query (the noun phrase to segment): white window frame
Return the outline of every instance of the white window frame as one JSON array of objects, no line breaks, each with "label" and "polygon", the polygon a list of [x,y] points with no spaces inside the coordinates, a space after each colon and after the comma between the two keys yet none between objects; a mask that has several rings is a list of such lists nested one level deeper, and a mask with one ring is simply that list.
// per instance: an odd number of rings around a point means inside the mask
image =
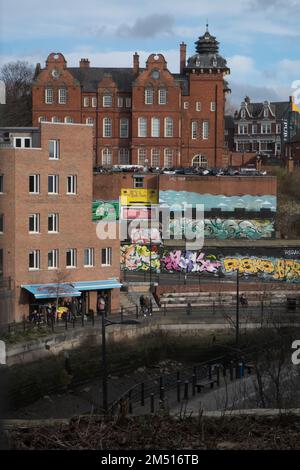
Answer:
[{"label": "white window frame", "polygon": [[211,112],[215,112],[216,110],[216,102],[214,101],[213,100],[210,104],[210,108]]},{"label": "white window frame", "polygon": [[[55,195],[59,194],[59,175],[55,174],[50,174],[52,175],[48,175],[48,194],[53,195]],[[53,188],[53,192],[49,191],[50,181],[52,180]]]},{"label": "white window frame", "polygon": [[[66,268],[69,269],[76,268],[77,266],[77,249],[75,248],[71,248],[66,250]],[[71,264],[69,264],[67,263],[68,253],[70,253],[70,258]]]},{"label": "white window frame", "polygon": [[246,117],[246,111],[247,110],[243,109],[241,111],[241,118],[245,119]]},{"label": "white window frame", "polygon": [[83,99],[83,106],[85,107],[89,107],[89,96],[84,96]]},{"label": "white window frame", "polygon": [[[29,252],[29,256],[28,263],[29,271],[36,271],[40,269],[40,250],[33,250]],[[35,265],[31,267],[30,264],[30,255],[33,254],[33,265]]]},{"label": "white window frame", "polygon": [[164,136],[167,138],[172,138],[174,133],[174,123],[173,118],[169,117],[165,117],[164,122]]},{"label": "white window frame", "polygon": [[138,137],[147,137],[147,118],[143,117],[139,117],[138,120]]},{"label": "white window frame", "polygon": [[111,138],[112,136],[112,119],[109,117],[104,117],[103,120],[103,138]]},{"label": "white window frame", "polygon": [[64,122],[67,123],[74,123],[74,119],[70,116],[66,116],[64,119]]},{"label": "white window frame", "polygon": [[127,148],[120,148],[119,151],[119,164],[122,165],[128,165],[130,161],[129,155],[130,155],[129,149]]},{"label": "white window frame", "polygon": [[241,135],[247,135],[248,133],[248,125],[246,124],[240,124],[238,127],[238,134]]},{"label": "white window frame", "polygon": [[279,134],[280,136],[282,129],[282,128],[281,124],[276,124],[276,134]]},{"label": "white window frame", "polygon": [[191,136],[192,140],[196,140],[197,139],[198,131],[198,122],[196,121],[192,121],[191,132]]},{"label": "white window frame", "polygon": [[209,138],[209,122],[210,121],[206,120],[204,122],[203,120],[202,130],[202,134],[203,140],[208,140]]},{"label": "white window frame", "polygon": [[261,126],[261,134],[268,135],[270,135],[272,132],[272,128],[271,123],[262,123]]},{"label": "white window frame", "polygon": [[126,108],[131,108],[132,102],[130,97],[126,97],[125,100],[125,104]]},{"label": "white window frame", "polygon": [[[106,247],[108,248],[102,248],[101,251],[101,266],[104,267],[108,267],[112,266],[112,248],[110,247]],[[103,264],[103,255],[105,252],[105,261]]]},{"label": "white window frame", "polygon": [[58,116],[53,116],[51,120],[53,124],[54,123],[58,123],[62,121],[61,120]]},{"label": "white window frame", "polygon": [[196,155],[195,155],[192,160],[192,167],[208,168],[208,161],[206,157],[200,154]]},{"label": "white window frame", "polygon": [[151,137],[159,138],[160,136],[160,118],[156,117],[152,117],[151,120]]},{"label": "white window frame", "polygon": [[[38,174],[31,174],[33,175],[29,175],[29,194],[39,194],[40,192],[40,175]],[[30,191],[30,178],[34,177],[33,182],[34,190],[32,191]]]},{"label": "white window frame", "polygon": [[[49,270],[57,269],[59,266],[59,250],[57,249],[53,249],[48,251],[48,255],[47,259],[48,269]],[[50,258],[49,259],[49,254],[52,257]]]},{"label": "white window frame", "polygon": [[197,112],[201,112],[202,110],[202,103],[199,101],[197,101],[196,104],[196,110]]},{"label": "white window frame", "polygon": [[90,117],[86,118],[86,124],[89,125],[94,125],[95,123],[95,121],[93,117]]},{"label": "white window frame", "polygon": [[163,87],[159,89],[158,104],[161,105],[166,105],[167,103],[167,88]]},{"label": "white window frame", "polygon": [[[59,214],[57,213],[48,213],[47,222],[47,232],[56,234],[59,233]],[[50,231],[49,226],[49,219],[53,220],[52,221],[52,228]]]},{"label": "white window frame", "polygon": [[96,108],[97,106],[97,97],[92,97],[92,107]]},{"label": "white window frame", "polygon": [[84,266],[85,268],[94,267],[94,248],[85,248],[84,251]]},{"label": "white window frame", "polygon": [[[15,136],[14,139],[14,148],[32,148],[32,138],[30,137],[24,136],[26,137],[21,137]],[[29,141],[29,146],[26,146],[25,143],[27,141]],[[18,147],[17,145],[17,141],[20,141],[20,145]]]},{"label": "white window frame", "polygon": [[252,134],[255,135],[258,133],[258,128],[257,124],[253,124],[255,125],[252,125]]},{"label": "white window frame", "polygon": [[184,101],[183,106],[183,107],[185,110],[189,109],[189,102],[188,101]]},{"label": "white window frame", "polygon": [[67,190],[66,194],[69,195],[76,195],[77,193],[77,175],[68,175],[67,178]]},{"label": "white window frame", "polygon": [[172,168],[174,165],[174,161],[173,159],[174,153],[172,149],[165,149],[164,152],[164,167],[167,168]]},{"label": "white window frame", "polygon": [[[58,160],[60,156],[60,141],[58,140],[50,140],[48,141],[49,153],[49,160]],[[53,151],[51,151],[51,147],[53,144]],[[52,155],[54,156],[51,156]]]},{"label": "white window frame", "polygon": [[48,88],[45,89],[45,104],[53,104],[54,100],[54,93],[53,88],[48,87]]},{"label": "white window frame", "polygon": [[119,108],[123,108],[124,106],[124,101],[123,97],[118,97],[117,100],[117,107]]},{"label": "white window frame", "polygon": [[144,166],[146,162],[147,158],[147,150],[144,148],[139,148],[138,151],[138,164]]},{"label": "white window frame", "polygon": [[155,167],[160,167],[160,149],[156,148],[152,148],[151,151],[151,166],[157,168]]},{"label": "white window frame", "polygon": [[154,100],[154,91],[152,87],[146,87],[145,90],[145,98],[144,100],[145,104],[150,105],[152,105]]},{"label": "white window frame", "polygon": [[105,93],[103,94],[102,103],[104,108],[108,108],[112,107],[113,102],[112,101],[112,94],[110,93]]},{"label": "white window frame", "polygon": [[121,118],[120,121],[120,138],[128,138],[129,134],[129,119],[127,118]]},{"label": "white window frame", "polygon": [[40,122],[47,122],[47,118],[44,116],[39,116],[38,121],[38,122],[42,123]]},{"label": "white window frame", "polygon": [[112,165],[112,149],[111,149],[107,147],[103,149],[102,150],[102,166],[108,166]]},{"label": "white window frame", "polygon": [[67,88],[63,87],[58,89],[59,93],[58,92],[59,97],[58,102],[60,104],[66,104],[67,102]]},{"label": "white window frame", "polygon": [[264,116],[265,118],[269,117],[269,110],[270,109],[266,108],[264,110]]},{"label": "white window frame", "polygon": [[[29,221],[28,230],[31,235],[32,234],[36,234],[40,233],[40,214],[38,213],[31,213],[33,214],[29,214],[28,223]],[[33,230],[30,230],[30,221],[31,217],[33,221]]]}]

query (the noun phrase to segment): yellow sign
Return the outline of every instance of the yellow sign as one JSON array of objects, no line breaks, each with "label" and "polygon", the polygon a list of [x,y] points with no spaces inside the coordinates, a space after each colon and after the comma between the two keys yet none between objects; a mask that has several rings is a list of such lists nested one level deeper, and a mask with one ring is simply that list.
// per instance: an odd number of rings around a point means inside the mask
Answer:
[{"label": "yellow sign", "polygon": [[144,206],[149,205],[158,204],[158,194],[157,190],[153,189],[135,189],[125,188],[121,190],[121,206],[140,205]]}]

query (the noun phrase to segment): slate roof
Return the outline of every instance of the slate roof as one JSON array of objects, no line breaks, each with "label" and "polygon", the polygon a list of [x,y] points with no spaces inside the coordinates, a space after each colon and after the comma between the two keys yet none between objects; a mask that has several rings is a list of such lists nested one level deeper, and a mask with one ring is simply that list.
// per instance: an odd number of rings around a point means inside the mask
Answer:
[{"label": "slate roof", "polygon": [[[287,114],[290,109],[290,102],[288,101],[286,102],[271,102],[270,105],[272,111],[275,115],[277,119],[282,119],[287,116]],[[247,108],[252,116],[254,117],[252,118],[258,118],[262,111],[264,107],[264,103],[252,103],[250,102],[247,106]]]}]

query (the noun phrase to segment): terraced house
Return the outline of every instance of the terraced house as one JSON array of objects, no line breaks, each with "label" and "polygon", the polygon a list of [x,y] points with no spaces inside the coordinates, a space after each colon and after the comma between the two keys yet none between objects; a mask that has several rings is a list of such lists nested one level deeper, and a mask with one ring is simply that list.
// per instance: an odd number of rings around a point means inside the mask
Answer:
[{"label": "terraced house", "polygon": [[186,44],[180,44],[180,73],[172,73],[168,70],[166,58],[161,54],[151,54],[146,62],[146,68],[140,67],[138,53],[134,54],[132,68],[111,68],[91,67],[88,59],[81,59],[79,67],[68,67],[66,60],[62,53],[51,53],[46,60],[46,67],[42,69],[38,63],[33,88],[33,125],[37,125],[39,121],[86,123],[93,126],[94,134],[94,165],[101,166],[132,163],[156,167],[191,166],[224,166],[224,111],[226,94],[229,90],[225,78],[230,72],[225,59],[219,54],[219,44],[215,37],[210,34],[207,27],[206,33],[196,41],[196,53],[186,60]]}]

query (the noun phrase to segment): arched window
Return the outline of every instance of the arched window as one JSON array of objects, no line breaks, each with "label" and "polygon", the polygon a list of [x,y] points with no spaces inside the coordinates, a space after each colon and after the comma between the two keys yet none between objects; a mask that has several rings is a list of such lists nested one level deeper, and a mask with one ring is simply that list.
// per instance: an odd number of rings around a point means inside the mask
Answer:
[{"label": "arched window", "polygon": [[207,168],[208,166],[208,162],[206,157],[202,155],[195,155],[192,160],[192,166],[195,167]]},{"label": "arched window", "polygon": [[56,116],[55,116],[53,117],[52,118],[52,122],[55,123],[61,122],[60,118]]},{"label": "arched window", "polygon": [[119,151],[119,164],[122,165],[128,165],[130,163],[129,160],[129,149],[127,148],[121,148]]},{"label": "arched window", "polygon": [[64,120],[65,123],[73,123],[74,121],[74,119],[70,116],[66,116]]},{"label": "arched window", "polygon": [[138,120],[138,137],[147,137],[147,118],[141,117]]},{"label": "arched window", "polygon": [[112,122],[111,118],[107,117],[106,116],[103,120],[103,137],[112,137]]},{"label": "arched window", "polygon": [[92,117],[88,117],[86,120],[86,124],[93,125],[94,123],[94,118]]},{"label": "arched window", "polygon": [[41,116],[38,118],[38,122],[46,122],[47,120],[45,116]]},{"label": "arched window", "polygon": [[108,148],[104,148],[102,151],[102,165],[104,166],[108,166],[112,165],[112,150]]},{"label": "arched window", "polygon": [[154,94],[153,89],[152,87],[147,87],[145,90],[145,104],[153,104],[153,98]]}]

